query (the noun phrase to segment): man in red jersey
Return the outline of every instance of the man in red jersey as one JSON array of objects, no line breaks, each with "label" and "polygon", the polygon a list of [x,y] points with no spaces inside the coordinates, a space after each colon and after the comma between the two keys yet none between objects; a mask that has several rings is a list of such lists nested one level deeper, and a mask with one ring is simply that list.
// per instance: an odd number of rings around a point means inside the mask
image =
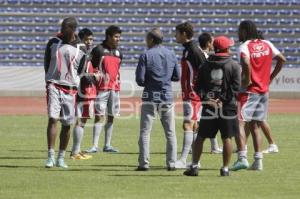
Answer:
[{"label": "man in red jersey", "polygon": [[[119,94],[120,88],[120,67],[122,59],[122,54],[118,48],[122,31],[119,27],[112,25],[106,29],[106,38],[103,43],[97,46],[92,50],[91,54],[92,58],[91,62],[93,66],[97,66],[99,72],[103,73],[105,77],[105,81],[99,81],[96,86],[97,90],[97,96],[95,102],[95,121],[93,131],[93,146],[86,152],[93,153],[98,152],[98,144],[101,131],[104,125],[105,131],[105,144],[103,148],[103,152],[119,152],[111,146],[111,141],[113,129],[113,122],[115,116],[119,115],[120,107],[120,98]],[[107,119],[105,125],[104,124],[105,115],[107,115]]]},{"label": "man in red jersey", "polygon": [[[241,169],[246,169],[249,165],[247,159],[247,152],[245,148],[245,125],[248,123],[253,139],[254,148],[255,152],[254,157],[255,160],[250,168],[252,170],[263,170],[263,165],[262,160],[263,156],[262,151],[262,141],[259,129],[262,122],[266,120],[268,110],[268,99],[269,85],[278,74],[280,71],[286,59],[270,41],[260,39],[257,30],[256,25],[251,21],[246,20],[241,23],[238,30],[239,40],[242,44],[239,48],[239,57],[242,68],[242,86],[246,95],[246,100],[240,101],[240,114],[241,118],[240,123],[240,133],[237,137],[238,151],[238,160],[236,161],[231,169],[235,171]],[[277,61],[274,69],[271,74],[272,62],[273,58]]]}]

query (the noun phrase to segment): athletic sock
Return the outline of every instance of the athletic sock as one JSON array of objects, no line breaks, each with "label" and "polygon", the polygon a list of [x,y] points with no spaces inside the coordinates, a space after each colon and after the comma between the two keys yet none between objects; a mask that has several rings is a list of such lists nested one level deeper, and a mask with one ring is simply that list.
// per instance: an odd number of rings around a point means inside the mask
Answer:
[{"label": "athletic sock", "polygon": [[113,123],[109,122],[111,123],[106,123],[105,126],[105,146],[111,146],[111,141],[113,130]]},{"label": "athletic sock", "polygon": [[65,155],[65,150],[59,150],[58,155],[58,159],[64,159]]},{"label": "athletic sock", "polygon": [[195,133],[194,131],[193,136],[193,141],[194,143],[197,137],[198,133]]},{"label": "athletic sock", "polygon": [[93,129],[93,146],[97,148],[98,148],[99,139],[103,125],[103,123],[95,123]]},{"label": "athletic sock", "polygon": [[239,151],[238,154],[238,158],[239,160],[246,159],[247,159],[247,151]]},{"label": "athletic sock", "polygon": [[185,131],[184,133],[183,144],[181,156],[181,160],[185,162],[186,162],[187,157],[190,151],[193,141],[193,131]]},{"label": "athletic sock", "polygon": [[255,160],[258,159],[263,159],[263,153],[261,152],[255,152],[254,155]]},{"label": "athletic sock", "polygon": [[80,151],[80,147],[82,140],[84,132],[84,128],[79,125],[76,125],[73,132],[73,143],[72,154],[74,155],[79,153]]},{"label": "athletic sock", "polygon": [[48,158],[50,158],[54,159],[55,155],[55,150],[51,148],[51,149],[48,150]]},{"label": "athletic sock", "polygon": [[217,138],[212,138],[210,139],[211,145],[211,150],[215,150],[219,149],[219,147],[218,143]]}]

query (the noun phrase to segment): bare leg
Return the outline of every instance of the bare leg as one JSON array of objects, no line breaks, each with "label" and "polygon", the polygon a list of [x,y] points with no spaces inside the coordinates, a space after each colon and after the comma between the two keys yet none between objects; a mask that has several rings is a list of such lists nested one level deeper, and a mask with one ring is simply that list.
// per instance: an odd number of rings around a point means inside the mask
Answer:
[{"label": "bare leg", "polygon": [[53,149],[54,149],[55,145],[55,141],[57,136],[57,120],[52,118],[50,118],[48,119],[47,136],[48,150]]},{"label": "bare leg", "polygon": [[223,167],[228,167],[231,159],[232,151],[232,143],[230,138],[227,138],[222,140],[223,142]]},{"label": "bare leg", "polygon": [[206,138],[202,138],[198,135],[194,143],[193,142],[193,147],[192,162],[194,165],[198,165],[198,163],[201,157],[203,150],[203,146],[205,139]]},{"label": "bare leg", "polygon": [[262,150],[262,139],[259,131],[260,123],[261,122],[255,121],[251,121],[250,124],[250,130],[252,134],[254,148],[255,152],[261,152]]},{"label": "bare leg", "polygon": [[62,125],[60,136],[60,144],[59,149],[65,151],[67,148],[69,142],[70,136],[70,125],[66,126]]},{"label": "bare leg", "polygon": [[265,121],[263,122],[261,122],[261,127],[264,134],[268,141],[269,145],[274,144],[275,142],[272,136],[271,132],[271,128],[269,124]]}]

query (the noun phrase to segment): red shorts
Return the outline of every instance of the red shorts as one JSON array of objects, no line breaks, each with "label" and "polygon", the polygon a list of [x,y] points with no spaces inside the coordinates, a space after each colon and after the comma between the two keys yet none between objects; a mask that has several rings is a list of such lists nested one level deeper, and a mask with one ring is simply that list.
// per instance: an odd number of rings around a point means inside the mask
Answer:
[{"label": "red shorts", "polygon": [[94,104],[95,100],[91,99],[92,100],[88,100],[78,101],[77,104],[76,114],[77,118],[93,118],[94,116],[95,110],[95,106]]},{"label": "red shorts", "polygon": [[183,101],[183,108],[184,120],[187,121],[199,121],[201,113],[201,101],[189,100],[191,101]]}]

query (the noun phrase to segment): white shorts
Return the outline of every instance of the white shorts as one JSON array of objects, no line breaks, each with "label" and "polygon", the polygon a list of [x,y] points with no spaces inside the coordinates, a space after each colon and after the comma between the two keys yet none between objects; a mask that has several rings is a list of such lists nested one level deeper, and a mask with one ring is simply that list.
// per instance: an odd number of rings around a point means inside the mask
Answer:
[{"label": "white shorts", "polygon": [[244,100],[241,100],[240,103],[241,108],[240,113],[241,118],[242,120],[247,122],[252,121],[264,121],[267,119],[268,109],[268,105],[269,97],[268,93],[264,94],[248,93],[245,95]]},{"label": "white shorts", "polygon": [[81,101],[78,101],[77,103],[76,116],[79,118],[92,118],[94,117],[95,109],[95,101],[93,100],[85,100]]},{"label": "white shorts", "polygon": [[57,88],[52,84],[48,84],[50,85],[47,85],[47,104],[48,116],[49,118],[58,119],[60,120],[62,124],[68,126],[68,125],[72,125],[75,121],[75,108],[76,94],[68,94]]},{"label": "white shorts", "polygon": [[120,100],[119,91],[116,91],[110,90],[108,91],[99,91],[96,98],[95,103],[95,115],[102,116],[106,114],[109,116],[119,116],[120,112]]}]

